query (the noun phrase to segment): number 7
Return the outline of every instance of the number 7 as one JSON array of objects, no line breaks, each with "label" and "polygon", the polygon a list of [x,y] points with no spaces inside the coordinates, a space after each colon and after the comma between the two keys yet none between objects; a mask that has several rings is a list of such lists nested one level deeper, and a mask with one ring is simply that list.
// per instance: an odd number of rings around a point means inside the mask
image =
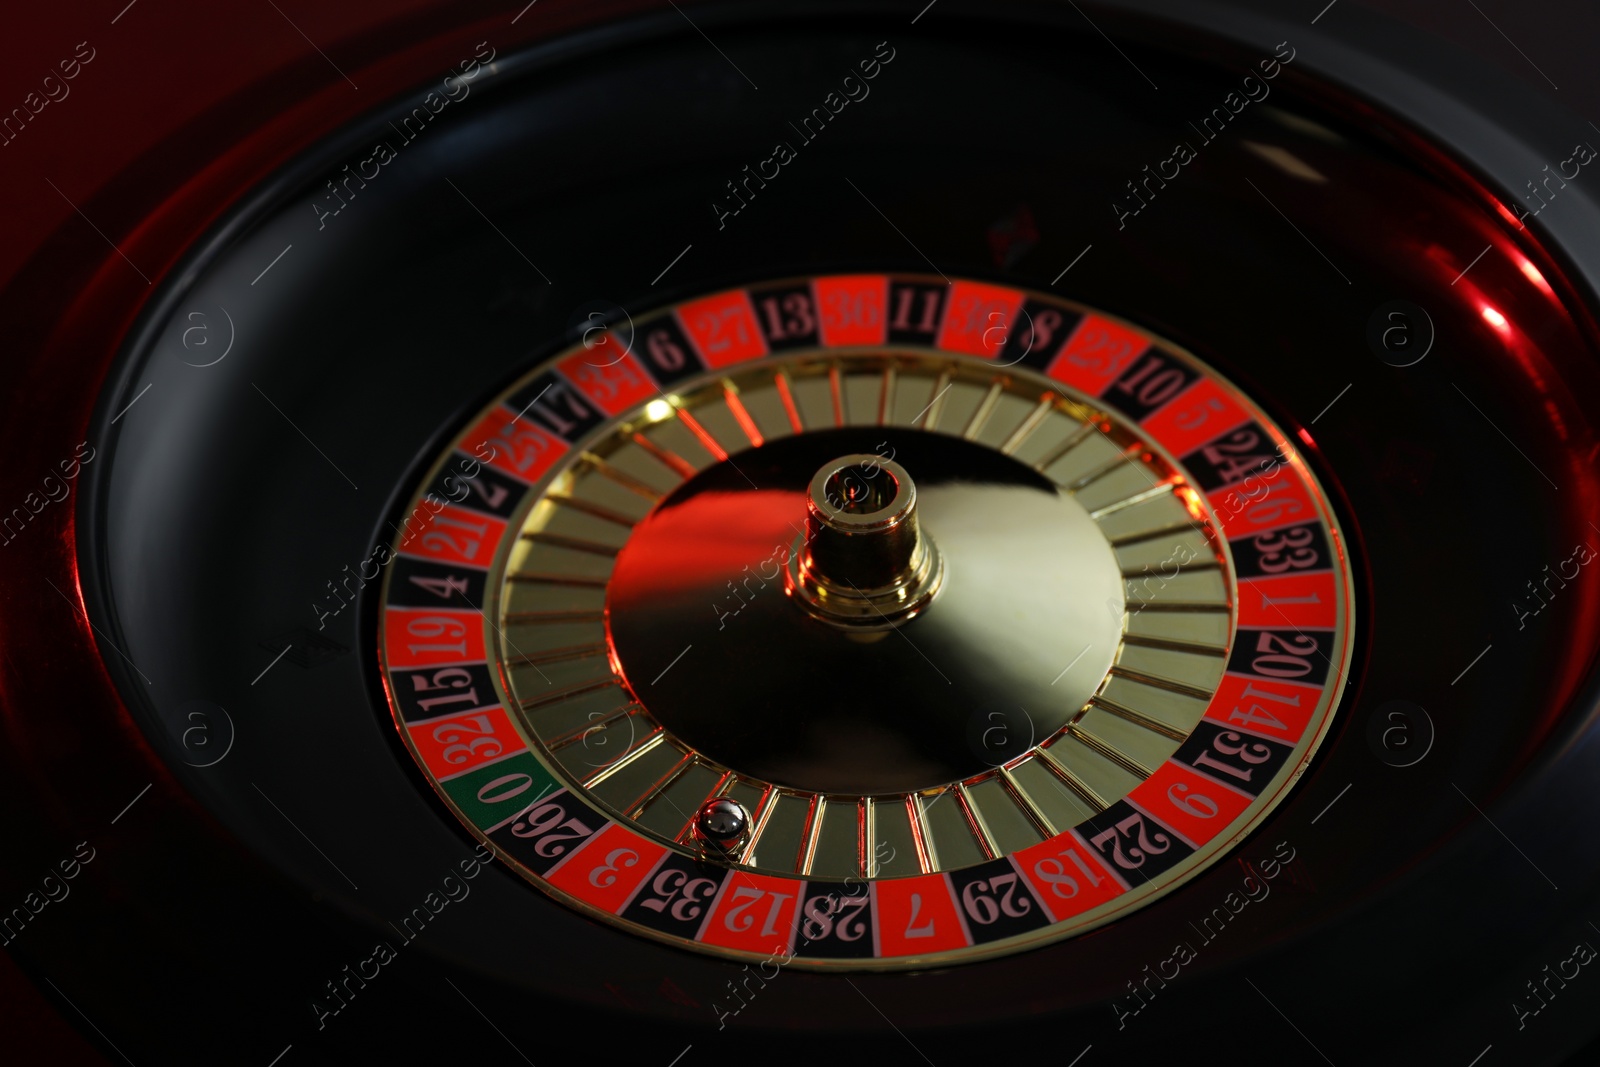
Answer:
[{"label": "number 7", "polygon": [[935,926],[931,916],[924,926],[918,927],[916,925],[922,906],[922,897],[920,893],[913,892],[911,896],[912,912],[903,936],[908,939],[932,937],[935,933]]}]

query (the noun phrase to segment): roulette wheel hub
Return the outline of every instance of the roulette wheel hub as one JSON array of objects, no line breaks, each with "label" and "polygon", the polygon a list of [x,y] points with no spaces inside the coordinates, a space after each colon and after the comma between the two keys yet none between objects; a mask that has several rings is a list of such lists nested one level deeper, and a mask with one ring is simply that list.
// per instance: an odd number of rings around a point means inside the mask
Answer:
[{"label": "roulette wheel hub", "polygon": [[819,618],[848,630],[887,629],[918,614],[935,598],[943,579],[943,560],[934,541],[921,530],[916,517],[916,487],[908,472],[896,462],[858,453],[840,458],[820,467],[807,489],[805,534],[798,536],[786,566],[786,591]]}]

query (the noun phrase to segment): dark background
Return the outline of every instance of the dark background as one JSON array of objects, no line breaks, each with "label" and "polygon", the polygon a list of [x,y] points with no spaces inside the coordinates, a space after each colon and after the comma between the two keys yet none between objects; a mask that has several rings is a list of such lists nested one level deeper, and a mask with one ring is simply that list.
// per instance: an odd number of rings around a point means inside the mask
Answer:
[{"label": "dark background", "polygon": [[[70,83],[70,96],[49,105],[15,140],[0,147],[0,194],[6,224],[0,236],[0,286],[6,285],[36,251],[112,178],[134,160],[228,96],[297,65],[320,61],[316,48],[338,63],[341,43],[380,21],[461,10],[465,21],[494,14],[491,5],[439,3],[434,0],[345,0],[337,5],[295,0],[250,0],[224,5],[182,0],[99,0],[86,4],[18,4],[0,22],[0,113],[15,107],[86,40],[96,55]],[[1345,6],[1361,6],[1422,29],[1473,54],[1488,68],[1507,74],[1592,122],[1600,118],[1600,6],[1589,0],[1552,0],[1536,5],[1505,0],[1338,0],[1319,17],[1319,25],[1337,23]],[[105,1063],[4,953],[0,951],[0,1042],[11,1062]],[[1283,18],[1317,17],[1327,0],[1286,0],[1277,7]],[[526,13],[527,20],[547,17],[550,0]],[[105,236],[122,244],[127,229],[114,226]],[[525,0],[502,4],[509,19]],[[925,0],[907,0],[908,13],[920,8]],[[382,103],[375,91],[365,107]]]},{"label": "dark background", "polygon": [[[0,148],[0,198],[7,224],[0,242],[0,285],[4,285],[50,233],[75,212],[61,194],[80,205],[139,154],[188,123],[217,100],[316,53],[295,25],[338,63],[340,40],[384,18],[459,7],[477,19],[499,6],[513,16],[523,2],[464,5],[433,0],[344,0],[336,4],[291,0],[254,0],[225,5],[189,0],[138,0],[111,25],[127,0],[96,0],[88,4],[17,4],[6,15],[0,29],[0,111],[9,112],[83,40],[96,49],[96,57],[71,84],[70,96],[48,106],[18,139]],[[1538,5],[1508,0],[1338,0],[1318,22],[1336,23],[1341,5],[1362,6],[1413,25],[1454,44],[1592,121],[1600,122],[1600,6],[1586,0],[1546,0]],[[1286,0],[1277,7],[1285,19],[1302,7],[1309,21],[1327,0]],[[1200,6],[1172,0],[1173,11]],[[907,0],[907,11],[915,11],[926,0]],[[536,5],[524,19],[540,17]]]}]

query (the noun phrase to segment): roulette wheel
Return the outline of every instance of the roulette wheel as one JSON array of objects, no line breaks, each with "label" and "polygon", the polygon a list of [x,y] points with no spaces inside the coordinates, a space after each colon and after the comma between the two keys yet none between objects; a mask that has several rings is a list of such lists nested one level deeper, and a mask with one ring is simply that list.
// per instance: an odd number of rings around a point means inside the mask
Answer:
[{"label": "roulette wheel", "polygon": [[[62,1022],[21,1054],[54,1039],[110,1062],[704,1062],[715,1057],[946,1063],[996,1052],[1078,1062],[1591,1063],[1596,895],[1597,399],[1595,132],[1544,97],[1464,62],[1443,43],[1358,8],[1295,14],[1255,5],[558,5],[485,14],[449,5],[356,19],[334,45],[220,100],[75,210],[0,295],[19,353],[10,372],[5,553],[6,942],[21,993]],[[48,81],[94,74],[92,47]]]}]

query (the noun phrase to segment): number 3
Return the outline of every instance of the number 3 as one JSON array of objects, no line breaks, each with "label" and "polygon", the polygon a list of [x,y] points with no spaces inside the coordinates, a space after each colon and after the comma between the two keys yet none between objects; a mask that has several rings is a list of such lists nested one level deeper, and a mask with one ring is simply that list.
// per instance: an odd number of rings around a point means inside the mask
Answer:
[{"label": "number 3", "polygon": [[618,848],[608,854],[603,865],[592,870],[588,878],[591,885],[601,888],[608,887],[616,883],[620,868],[634,867],[639,861],[638,853],[630,849]]}]

